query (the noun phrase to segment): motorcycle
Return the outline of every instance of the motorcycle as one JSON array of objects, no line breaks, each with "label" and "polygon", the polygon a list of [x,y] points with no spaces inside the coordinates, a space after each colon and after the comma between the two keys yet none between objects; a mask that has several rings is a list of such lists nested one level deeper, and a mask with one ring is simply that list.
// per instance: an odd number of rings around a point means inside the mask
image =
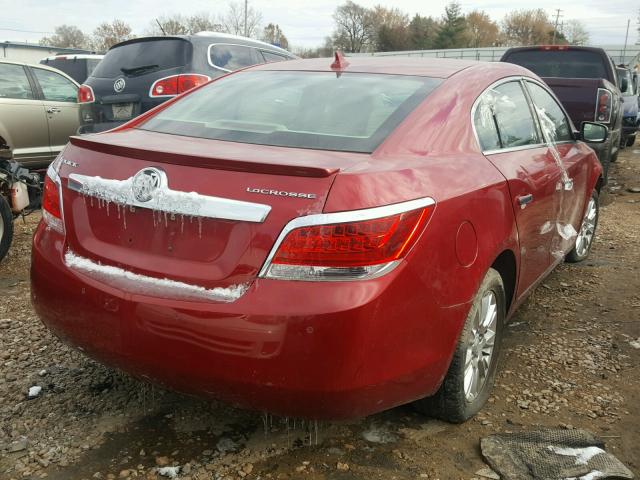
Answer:
[{"label": "motorcycle", "polygon": [[23,167],[17,162],[13,160],[12,150],[0,136],[0,261],[4,258],[10,247],[13,238],[14,220],[20,216],[24,217],[40,207],[42,190],[40,176]]}]

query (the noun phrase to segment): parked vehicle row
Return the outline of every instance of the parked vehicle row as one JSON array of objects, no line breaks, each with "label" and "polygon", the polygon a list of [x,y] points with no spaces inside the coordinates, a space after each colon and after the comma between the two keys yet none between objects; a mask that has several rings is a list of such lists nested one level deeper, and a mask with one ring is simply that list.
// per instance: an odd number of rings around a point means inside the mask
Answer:
[{"label": "parked vehicle row", "polygon": [[388,57],[348,58],[336,53],[336,59],[295,60],[252,66],[201,85],[106,133],[75,137],[48,170],[44,186],[43,219],[34,236],[31,277],[33,302],[39,316],[52,331],[97,360],[170,387],[282,415],[313,418],[358,417],[413,401],[421,411],[458,423],[474,415],[490,396],[505,323],[535,286],[562,260],[581,261],[588,256],[598,221],[598,194],[603,182],[602,169],[592,149],[582,142],[607,143],[608,127],[584,120],[578,130],[547,85],[532,72],[513,64]]},{"label": "parked vehicle row", "polygon": [[87,54],[69,55],[68,54],[51,56],[41,60],[40,64],[46,65],[57,69],[67,74],[81,85],[87,79],[105,55]]},{"label": "parked vehicle row", "polygon": [[626,88],[622,90],[623,105],[622,128],[621,148],[631,146],[635,143],[637,130],[639,125],[639,114],[640,98],[638,95],[638,81],[637,76],[633,75],[629,69],[618,66],[617,71],[620,78],[620,85],[625,84]]}]

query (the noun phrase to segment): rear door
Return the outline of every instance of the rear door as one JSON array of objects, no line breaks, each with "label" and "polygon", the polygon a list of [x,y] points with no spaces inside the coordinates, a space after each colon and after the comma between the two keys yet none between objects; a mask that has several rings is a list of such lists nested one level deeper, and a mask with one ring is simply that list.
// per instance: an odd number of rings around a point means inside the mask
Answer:
[{"label": "rear door", "polygon": [[28,77],[24,66],[8,63],[0,63],[0,134],[13,150],[13,154],[16,159],[28,166],[38,165],[49,160],[51,153],[49,146],[49,136],[47,128],[47,120],[42,101],[38,99],[37,92]]},{"label": "rear door", "polygon": [[479,142],[487,159],[494,164],[507,180],[511,196],[520,242],[520,274],[518,286],[518,296],[528,289],[551,266],[552,260],[550,249],[554,235],[553,230],[560,210],[555,194],[556,180],[560,175],[560,170],[554,159],[548,155],[548,148],[541,137],[520,80],[514,79],[492,87],[479,99],[474,112],[474,122]]},{"label": "rear door", "polygon": [[78,86],[68,78],[58,73],[40,68],[31,67],[30,70],[34,77],[41,92],[48,125],[49,144],[53,155],[61,151],[68,141],[70,136],[76,134],[79,124],[79,106],[77,102],[77,94]]}]

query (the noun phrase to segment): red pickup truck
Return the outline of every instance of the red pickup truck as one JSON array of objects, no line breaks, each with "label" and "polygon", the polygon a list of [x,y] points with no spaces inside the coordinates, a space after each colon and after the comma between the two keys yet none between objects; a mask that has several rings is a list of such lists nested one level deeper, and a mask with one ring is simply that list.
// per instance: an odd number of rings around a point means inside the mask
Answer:
[{"label": "red pickup truck", "polygon": [[582,122],[587,121],[602,123],[609,129],[606,142],[598,144],[589,144],[596,152],[603,167],[605,180],[607,176],[609,163],[617,158],[622,131],[623,101],[621,91],[627,87],[619,85],[615,66],[608,54],[600,48],[561,45],[559,46],[540,46],[511,48],[504,53],[500,61],[517,64],[534,72],[546,82],[560,100],[575,126],[579,129]]}]

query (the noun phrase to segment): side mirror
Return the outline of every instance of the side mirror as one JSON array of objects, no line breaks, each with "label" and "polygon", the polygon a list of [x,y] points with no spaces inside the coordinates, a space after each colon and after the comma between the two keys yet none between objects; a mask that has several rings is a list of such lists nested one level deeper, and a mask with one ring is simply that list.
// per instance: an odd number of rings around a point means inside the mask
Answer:
[{"label": "side mirror", "polygon": [[593,143],[602,143],[606,141],[608,134],[608,130],[606,126],[598,123],[590,122],[583,122],[581,126],[580,137],[583,141]]}]

